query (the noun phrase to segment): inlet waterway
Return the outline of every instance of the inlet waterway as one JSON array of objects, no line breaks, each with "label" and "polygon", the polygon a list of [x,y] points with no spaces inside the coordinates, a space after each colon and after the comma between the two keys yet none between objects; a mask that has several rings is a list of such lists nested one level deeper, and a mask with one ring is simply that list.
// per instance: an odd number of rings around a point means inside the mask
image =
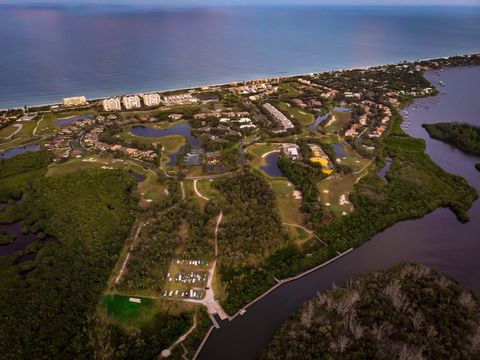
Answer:
[{"label": "inlet waterway", "polygon": [[[284,322],[306,301],[314,296],[317,292],[330,289],[335,285],[340,285],[361,274],[395,265],[403,261],[412,261],[433,267],[454,277],[468,287],[480,291],[480,261],[480,201],[476,201],[470,211],[470,221],[465,224],[460,223],[449,209],[441,208],[420,219],[404,221],[396,224],[375,236],[369,241],[349,254],[330,264],[297,280],[281,286],[250,307],[243,316],[238,316],[231,323],[227,320],[220,323],[220,329],[214,329],[199,355],[198,359],[257,359],[262,350],[271,339],[276,328]],[[441,142],[431,139],[420,124],[425,123],[460,121],[480,125],[480,105],[476,97],[480,90],[480,67],[447,69],[443,73],[429,72],[425,76],[436,85],[441,92],[437,97],[438,105],[423,107],[412,105],[407,109],[411,123],[407,132],[412,136],[423,138],[427,144],[427,151],[433,160],[447,171],[462,176],[475,188],[480,191],[480,174],[473,166],[480,161],[478,157],[471,156]],[[446,83],[445,87],[438,87],[440,79]]]}]

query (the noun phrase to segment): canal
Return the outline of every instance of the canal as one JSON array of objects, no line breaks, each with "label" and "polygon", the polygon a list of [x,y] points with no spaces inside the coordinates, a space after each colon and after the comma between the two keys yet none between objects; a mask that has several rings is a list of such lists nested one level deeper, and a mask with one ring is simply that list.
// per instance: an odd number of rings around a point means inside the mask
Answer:
[{"label": "canal", "polygon": [[[233,321],[222,321],[219,328],[213,330],[197,359],[243,359],[257,359],[262,350],[271,339],[277,327],[289,319],[293,312],[318,292],[330,289],[364,273],[392,266],[403,261],[411,261],[431,266],[456,278],[468,287],[480,291],[480,201],[477,201],[470,211],[470,221],[466,224],[460,224],[450,210],[442,208],[420,219],[400,222],[380,233],[354,251],[334,262],[304,277],[279,287],[261,300],[250,307],[244,315],[236,317]],[[447,69],[442,73],[430,72],[425,75],[441,92],[438,97],[438,104],[426,107],[412,105],[407,109],[411,123],[407,132],[412,136],[426,139],[428,155],[448,172],[463,176],[471,185],[480,190],[480,173],[473,167],[480,159],[465,154],[446,144],[430,139],[420,124],[437,122],[460,121],[480,125],[480,104],[476,98],[480,90],[480,67]],[[437,87],[440,79],[446,83],[446,87]]]}]

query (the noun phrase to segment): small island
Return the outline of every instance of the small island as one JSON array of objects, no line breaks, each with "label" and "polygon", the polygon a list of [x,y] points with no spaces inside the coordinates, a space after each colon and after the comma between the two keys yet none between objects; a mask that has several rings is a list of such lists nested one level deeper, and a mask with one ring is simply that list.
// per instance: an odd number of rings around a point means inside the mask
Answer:
[{"label": "small island", "polygon": [[[480,127],[471,124],[452,122],[454,123],[447,123],[425,124],[422,125],[427,131],[432,138],[445,142],[454,146],[468,154],[479,156],[480,154]],[[474,166],[480,172],[480,162]]]}]

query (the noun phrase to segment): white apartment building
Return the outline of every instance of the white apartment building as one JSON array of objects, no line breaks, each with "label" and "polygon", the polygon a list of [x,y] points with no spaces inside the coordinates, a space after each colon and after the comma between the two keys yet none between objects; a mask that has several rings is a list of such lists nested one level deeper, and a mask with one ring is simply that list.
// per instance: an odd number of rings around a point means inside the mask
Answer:
[{"label": "white apartment building", "polygon": [[180,103],[197,102],[198,100],[190,94],[188,93],[183,93],[185,94],[172,95],[163,97],[163,102],[167,104],[172,103]]},{"label": "white apartment building", "polygon": [[81,106],[87,104],[87,101],[85,96],[77,96],[79,97],[74,97],[64,98],[63,101],[63,105],[66,107]]},{"label": "white apartment building", "polygon": [[125,108],[128,110],[135,108],[140,108],[141,106],[141,104],[139,96],[135,95],[131,95],[133,96],[127,96],[123,97],[122,101]]},{"label": "white apartment building", "polygon": [[284,130],[286,130],[294,128],[294,124],[282,113],[272,105],[269,103],[265,103],[263,106],[277,121],[283,129]]},{"label": "white apartment building", "polygon": [[120,111],[121,109],[121,103],[120,98],[111,98],[109,99],[104,99],[103,102],[103,109],[106,111]]},{"label": "white apartment building", "polygon": [[154,106],[158,106],[160,105],[161,99],[160,95],[155,93],[151,93],[153,94],[147,94],[143,95],[143,101],[146,106],[150,107]]}]

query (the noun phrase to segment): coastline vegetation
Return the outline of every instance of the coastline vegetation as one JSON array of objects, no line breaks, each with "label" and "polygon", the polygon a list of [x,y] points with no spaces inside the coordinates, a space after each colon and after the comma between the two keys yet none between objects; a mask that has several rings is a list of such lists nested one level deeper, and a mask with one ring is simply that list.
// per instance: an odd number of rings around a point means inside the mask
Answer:
[{"label": "coastline vegetation", "polygon": [[[15,262],[19,255],[0,257],[0,272],[3,279],[0,283],[0,316],[3,320],[0,325],[0,358],[92,358],[94,349],[88,337],[93,328],[91,320],[105,283],[132,223],[134,204],[129,194],[135,184],[131,176],[121,171],[107,171],[93,170],[49,178],[41,177],[29,178],[29,184],[22,187],[23,202],[9,203],[2,214],[2,220],[16,221],[21,220],[28,231],[42,233],[55,239],[46,243],[38,252],[35,260],[19,265]],[[2,175],[9,174],[8,179],[27,169],[45,170],[38,167],[46,165],[48,157],[41,153],[29,153],[3,162]],[[4,213],[16,215],[7,219],[3,218]]]},{"label": "coastline vegetation", "polygon": [[262,359],[266,360],[283,358],[294,359],[419,359],[427,358],[432,359],[448,358],[453,359],[477,359],[480,355],[480,299],[478,295],[462,286],[453,279],[425,266],[408,263],[391,268],[386,271],[379,271],[365,275],[338,289],[318,295],[303,306],[288,322],[281,326],[270,343],[262,354]]},{"label": "coastline vegetation", "polygon": [[465,123],[460,123],[454,122],[452,123],[447,123],[425,124],[422,125],[427,131],[432,138],[448,143],[469,154],[474,155],[480,155],[480,127]]}]

